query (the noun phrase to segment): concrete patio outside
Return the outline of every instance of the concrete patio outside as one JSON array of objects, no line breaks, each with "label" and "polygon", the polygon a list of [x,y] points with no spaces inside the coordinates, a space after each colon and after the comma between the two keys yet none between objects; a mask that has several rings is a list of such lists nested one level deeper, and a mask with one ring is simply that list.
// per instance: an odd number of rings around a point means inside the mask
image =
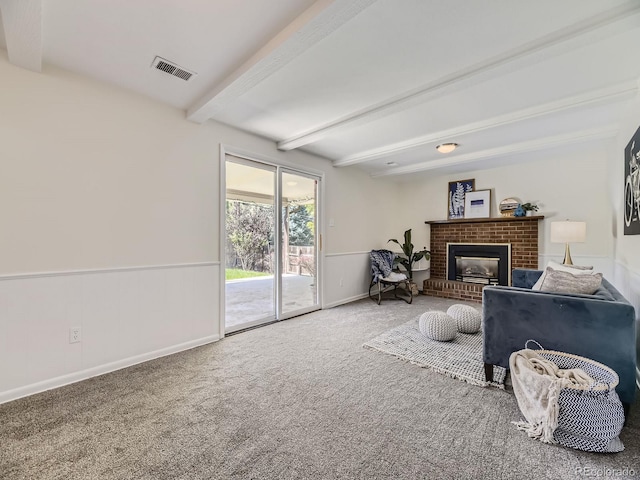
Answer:
[{"label": "concrete patio outside", "polygon": [[[226,281],[225,290],[225,308],[226,312],[225,323],[226,329],[234,328],[239,325],[274,315],[274,276],[266,276]],[[283,313],[291,312],[300,309],[310,307],[317,303],[316,294],[315,277],[302,275],[286,274],[282,276],[282,309]]]}]

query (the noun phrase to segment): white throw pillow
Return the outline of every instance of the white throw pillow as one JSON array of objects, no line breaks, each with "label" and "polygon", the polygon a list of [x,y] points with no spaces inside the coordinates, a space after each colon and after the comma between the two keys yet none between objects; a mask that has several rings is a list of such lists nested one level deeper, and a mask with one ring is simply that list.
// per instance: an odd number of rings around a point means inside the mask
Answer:
[{"label": "white throw pillow", "polygon": [[596,272],[593,271],[593,266],[585,266],[567,265],[558,263],[554,261],[550,260],[544,270],[537,282],[533,285],[532,290],[540,290],[545,278],[547,271],[547,267],[557,271],[562,271],[576,275],[592,275]]}]

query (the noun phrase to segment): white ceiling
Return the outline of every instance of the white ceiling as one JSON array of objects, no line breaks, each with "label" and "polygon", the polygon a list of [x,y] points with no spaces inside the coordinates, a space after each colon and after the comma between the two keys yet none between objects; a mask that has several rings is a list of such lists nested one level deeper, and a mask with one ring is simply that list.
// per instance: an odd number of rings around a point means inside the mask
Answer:
[{"label": "white ceiling", "polygon": [[[638,94],[640,65],[634,52],[640,44],[640,1],[636,0],[276,0],[137,0],[0,0],[0,45],[7,49],[12,63],[34,70],[50,64],[127,88],[182,109],[189,121],[202,122],[213,119],[274,140],[282,150],[301,149],[321,155],[341,168],[362,168],[374,176],[409,176],[421,171],[441,173],[490,167],[538,152],[545,157],[548,150],[614,136],[628,102]],[[198,74],[187,82],[150,67],[157,55]],[[448,155],[437,153],[434,146],[443,142],[459,142],[460,148]]]}]

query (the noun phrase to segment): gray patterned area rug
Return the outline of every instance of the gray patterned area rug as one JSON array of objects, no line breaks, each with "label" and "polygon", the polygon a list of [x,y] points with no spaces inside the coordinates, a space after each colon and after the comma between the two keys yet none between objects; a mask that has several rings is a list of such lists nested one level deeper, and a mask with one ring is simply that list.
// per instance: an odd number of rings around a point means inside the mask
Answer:
[{"label": "gray patterned area rug", "polygon": [[491,386],[503,388],[506,375],[506,370],[502,367],[494,366],[494,382],[485,381],[484,366],[482,359],[482,333],[470,334],[458,333],[454,340],[447,342],[441,342],[429,339],[419,331],[418,318],[392,329],[362,345],[367,348],[377,350],[439,373],[482,387]]}]

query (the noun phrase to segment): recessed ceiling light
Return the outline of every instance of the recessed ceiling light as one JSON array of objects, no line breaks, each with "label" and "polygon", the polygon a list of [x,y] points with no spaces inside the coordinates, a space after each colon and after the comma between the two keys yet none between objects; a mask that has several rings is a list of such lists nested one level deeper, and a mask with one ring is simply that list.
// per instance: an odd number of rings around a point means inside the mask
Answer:
[{"label": "recessed ceiling light", "polygon": [[456,149],[459,145],[456,143],[446,143],[436,146],[436,148],[440,153],[449,153]]},{"label": "recessed ceiling light", "polygon": [[386,165],[391,166],[397,166],[398,164],[397,162],[389,161],[391,162],[386,162]]}]

